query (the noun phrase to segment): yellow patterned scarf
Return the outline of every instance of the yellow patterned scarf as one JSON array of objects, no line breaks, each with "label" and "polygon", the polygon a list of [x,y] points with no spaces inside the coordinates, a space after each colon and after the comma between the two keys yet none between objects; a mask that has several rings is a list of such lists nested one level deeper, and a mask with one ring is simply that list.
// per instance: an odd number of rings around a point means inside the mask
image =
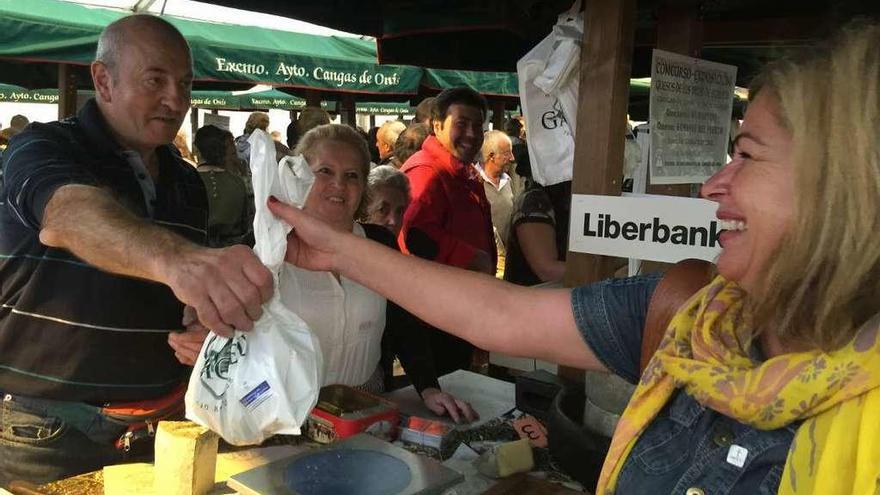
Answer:
[{"label": "yellow patterned scarf", "polygon": [[752,361],[745,347],[750,330],[744,314],[744,293],[736,284],[718,277],[689,300],[673,318],[657,352],[649,363],[632,398],[618,423],[598,484],[597,494],[613,493],[622,465],[639,436],[678,388],[682,387],[700,403],[730,417],[759,429],[773,430],[803,419],[789,452],[779,490],[779,494],[880,494],[880,340],[878,336],[880,316],[866,323],[850,343],[838,350],[828,353],[819,350],[781,355],[762,362]]}]

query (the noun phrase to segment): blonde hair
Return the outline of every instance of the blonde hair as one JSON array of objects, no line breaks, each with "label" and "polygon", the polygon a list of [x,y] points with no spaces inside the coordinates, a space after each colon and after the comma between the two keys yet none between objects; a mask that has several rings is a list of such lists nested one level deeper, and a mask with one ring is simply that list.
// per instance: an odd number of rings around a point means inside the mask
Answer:
[{"label": "blonde hair", "polygon": [[880,133],[880,24],[852,24],[829,43],[799,60],[785,60],[772,65],[758,78],[751,95],[770,90],[779,102],[781,123],[792,133],[795,169],[795,221],[768,266],[766,285],[750,299],[757,329],[774,329],[783,342],[808,344],[826,350],[836,349],[851,340],[859,329],[880,307],[880,243],[877,239],[880,223],[880,147],[877,137]]},{"label": "blonde hair", "polygon": [[348,145],[359,156],[357,165],[361,174],[363,193],[353,219],[358,219],[362,217],[368,200],[367,185],[367,180],[370,170],[370,154],[366,140],[354,129],[346,125],[338,124],[325,124],[313,128],[301,137],[293,153],[303,155],[308,163],[311,164],[318,146],[325,141],[332,141],[336,144]]}]

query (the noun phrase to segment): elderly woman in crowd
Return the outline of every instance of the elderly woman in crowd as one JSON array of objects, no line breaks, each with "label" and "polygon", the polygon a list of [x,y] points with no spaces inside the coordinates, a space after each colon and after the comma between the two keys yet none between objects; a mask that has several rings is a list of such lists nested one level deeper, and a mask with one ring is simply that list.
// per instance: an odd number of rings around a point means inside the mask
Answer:
[{"label": "elderly woman in crowd", "polygon": [[[477,417],[471,406],[440,390],[426,341],[420,332],[417,320],[380,295],[337,272],[329,270],[316,272],[296,268],[283,271],[284,284],[297,288],[295,300],[287,300],[288,307],[303,319],[319,339],[324,357],[324,384],[344,384],[375,393],[383,392],[385,382],[381,365],[383,332],[392,335],[405,370],[428,408],[439,414],[448,414],[455,420],[472,420]],[[295,152],[304,157],[316,178],[304,203],[304,209],[339,232],[350,233],[361,239],[368,239],[396,247],[395,237],[383,227],[355,222],[362,214],[366,200],[365,193],[370,160],[366,142],[357,131],[345,125],[327,124],[316,127],[301,137]],[[193,332],[170,338],[171,345],[184,363],[193,363],[202,343],[191,341]]]},{"label": "elderly woman in crowd", "polygon": [[767,493],[876,494],[880,465],[880,245],[875,237],[880,227],[880,45],[880,26],[865,25],[844,30],[831,44],[810,51],[806,58],[776,63],[756,80],[732,160],[703,186],[703,196],[718,203],[717,217],[726,227],[717,264],[718,276],[679,308],[645,371],[639,376],[638,358],[647,307],[657,278],[646,277],[606,281],[570,290],[543,290],[510,285],[482,275],[403,256],[327,226],[310,214],[270,200],[270,208],[296,228],[288,244],[288,260],[304,268],[335,271],[385,295],[430,323],[488,349],[515,355],[527,355],[575,367],[616,373],[639,384],[616,429],[595,493]]},{"label": "elderly woman in crowd", "polygon": [[367,193],[368,201],[366,209],[366,222],[386,227],[396,237],[401,229],[402,218],[411,199],[409,181],[407,176],[391,165],[380,165],[370,171],[367,183]]}]

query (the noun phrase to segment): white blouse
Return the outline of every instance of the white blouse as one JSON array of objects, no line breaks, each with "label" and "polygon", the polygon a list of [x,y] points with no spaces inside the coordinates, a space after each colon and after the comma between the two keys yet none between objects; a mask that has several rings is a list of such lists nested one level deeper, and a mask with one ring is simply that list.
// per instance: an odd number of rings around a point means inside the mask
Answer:
[{"label": "white blouse", "polygon": [[[381,356],[381,342],[386,320],[386,298],[344,277],[337,280],[331,272],[316,272],[300,269],[288,264],[281,274],[283,285],[297,288],[283,303],[307,323],[319,340],[323,354],[324,370],[324,385],[337,384],[356,386],[365,384],[378,367]],[[363,228],[355,222],[353,229],[354,234],[365,237]]]}]

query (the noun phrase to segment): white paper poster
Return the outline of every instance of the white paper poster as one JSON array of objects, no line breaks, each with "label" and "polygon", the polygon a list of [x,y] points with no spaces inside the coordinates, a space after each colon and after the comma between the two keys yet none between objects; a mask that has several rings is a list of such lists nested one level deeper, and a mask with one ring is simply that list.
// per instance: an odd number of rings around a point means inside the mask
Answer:
[{"label": "white paper poster", "polygon": [[702,199],[654,195],[646,195],[625,197],[594,195],[572,195],[569,251],[674,263],[691,257],[713,262],[720,252],[718,239],[721,229],[715,215],[717,203]]},{"label": "white paper poster", "polygon": [[725,163],[737,67],[703,60],[655,49],[653,53],[650,100],[651,152],[650,174],[652,184],[679,184],[704,182]]}]

